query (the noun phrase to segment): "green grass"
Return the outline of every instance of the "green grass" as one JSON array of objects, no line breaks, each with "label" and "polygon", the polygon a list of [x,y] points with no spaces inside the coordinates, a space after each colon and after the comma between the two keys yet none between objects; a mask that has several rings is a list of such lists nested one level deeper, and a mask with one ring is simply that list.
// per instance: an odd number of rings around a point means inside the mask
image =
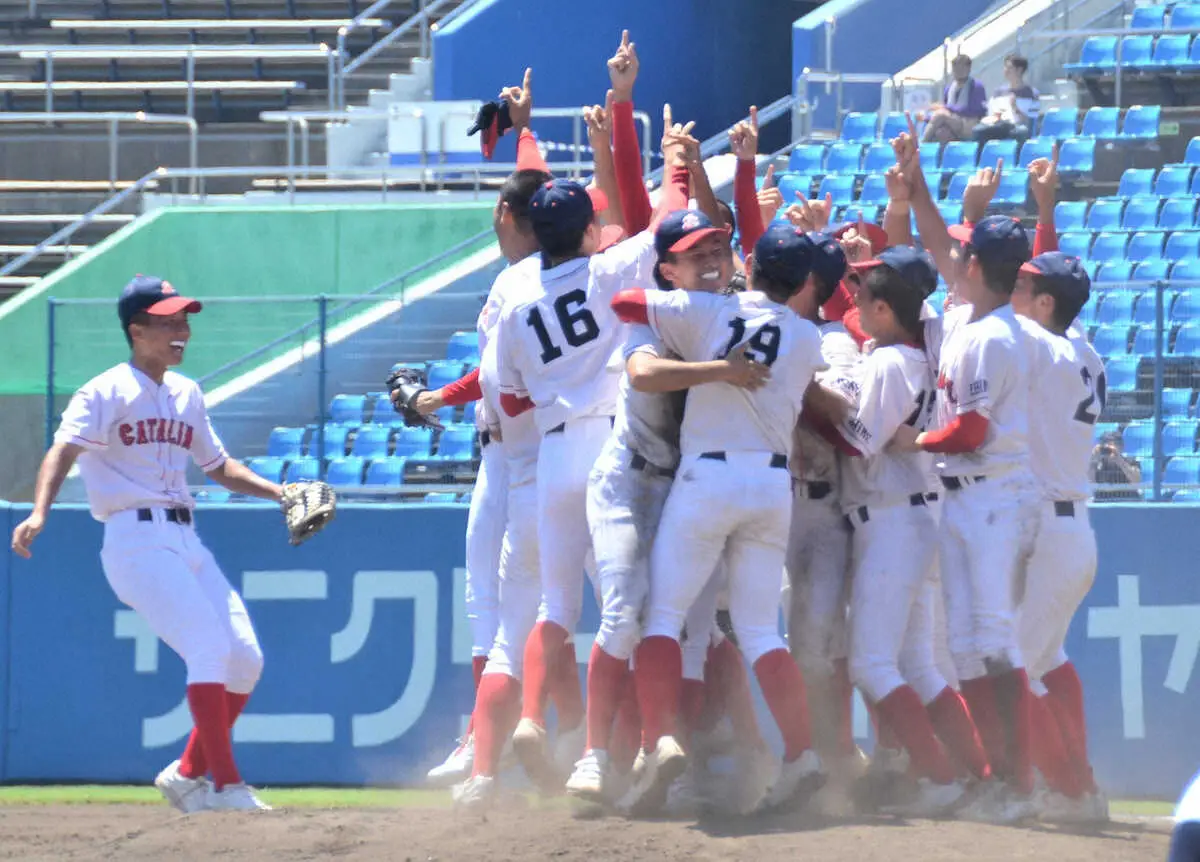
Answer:
[{"label": "green grass", "polygon": [[[260,794],[266,803],[279,807],[320,808],[370,808],[403,807],[441,808],[450,806],[449,791],[370,788],[264,788]],[[116,804],[162,804],[162,797],[154,787],[121,785],[74,785],[70,786],[0,786],[0,806],[11,805]]]}]

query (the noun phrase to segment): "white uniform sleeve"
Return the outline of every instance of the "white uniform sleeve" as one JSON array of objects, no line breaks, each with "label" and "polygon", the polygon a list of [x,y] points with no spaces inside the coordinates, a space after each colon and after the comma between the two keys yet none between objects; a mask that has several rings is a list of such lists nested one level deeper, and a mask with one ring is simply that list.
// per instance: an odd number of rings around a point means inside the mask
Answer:
[{"label": "white uniform sleeve", "polygon": [[60,425],[54,437],[55,443],[70,443],[81,447],[86,450],[96,451],[106,449],[114,417],[114,402],[110,399],[104,399],[90,382],[84,386],[74,394],[62,416]]},{"label": "white uniform sleeve", "polygon": [[1014,367],[1016,359],[1010,346],[996,339],[971,337],[966,343],[954,369],[952,384],[957,397],[957,415],[975,412],[989,419],[992,406],[993,393],[1003,391],[1006,379],[1017,371]]},{"label": "white uniform sleeve", "polygon": [[710,294],[675,290],[669,291],[649,290],[645,292],[648,320],[650,325],[666,347],[686,361],[700,361],[713,358],[702,354],[706,347],[706,336],[728,299]]},{"label": "white uniform sleeve", "polygon": [[661,345],[653,330],[650,326],[642,324],[634,324],[627,327],[628,334],[623,347],[623,357],[627,359],[636,352],[644,352],[656,356],[661,355]]},{"label": "white uniform sleeve", "polygon": [[513,331],[518,322],[510,305],[501,315],[500,320],[493,331],[496,346],[497,364],[497,382],[499,390],[503,393],[524,397],[529,394],[519,368],[518,355],[521,346],[519,339]]},{"label": "white uniform sleeve", "polygon": [[221,466],[228,458],[224,445],[214,430],[210,417],[204,404],[202,395],[197,387],[194,397],[199,401],[199,413],[201,420],[195,429],[194,438],[191,449],[191,455],[194,462],[203,472],[209,472]]},{"label": "white uniform sleeve", "polygon": [[847,440],[865,456],[873,456],[882,452],[898,428],[921,406],[913,402],[902,365],[889,356],[890,350],[874,354],[866,364],[857,413],[843,421],[840,429]]},{"label": "white uniform sleeve", "polygon": [[653,269],[657,261],[653,231],[646,230],[613,246],[601,253],[589,258],[589,267],[602,301],[610,301],[620,290],[632,287],[650,288],[654,286]]},{"label": "white uniform sleeve", "polygon": [[820,374],[819,378],[823,383],[828,378],[832,378],[849,374],[861,360],[861,353],[853,338],[846,331],[823,334],[821,337],[820,350],[822,358],[828,367]]}]

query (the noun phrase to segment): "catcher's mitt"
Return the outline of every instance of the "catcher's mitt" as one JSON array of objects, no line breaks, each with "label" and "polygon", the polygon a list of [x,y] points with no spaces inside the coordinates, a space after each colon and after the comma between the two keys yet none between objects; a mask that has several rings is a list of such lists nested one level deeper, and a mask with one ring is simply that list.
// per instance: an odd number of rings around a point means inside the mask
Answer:
[{"label": "catcher's mitt", "polygon": [[281,506],[289,534],[289,544],[298,545],[310,538],[325,527],[336,513],[336,494],[330,486],[322,481],[287,483],[282,488]]},{"label": "catcher's mitt", "polygon": [[435,415],[423,415],[415,409],[416,400],[421,393],[428,391],[422,373],[416,369],[407,367],[394,369],[389,375],[386,382],[389,393],[389,397],[394,408],[403,418],[405,425],[409,427],[427,427],[442,431],[443,425]]}]

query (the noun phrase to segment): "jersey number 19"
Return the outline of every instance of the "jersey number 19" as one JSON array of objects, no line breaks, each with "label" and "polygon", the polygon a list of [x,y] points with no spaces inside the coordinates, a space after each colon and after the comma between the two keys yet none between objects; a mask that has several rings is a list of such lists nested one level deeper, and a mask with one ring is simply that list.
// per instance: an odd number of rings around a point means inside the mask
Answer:
[{"label": "jersey number 19", "polygon": [[[561,295],[553,304],[554,311],[567,344],[573,348],[588,343],[599,336],[599,328],[594,316],[586,307],[586,292],[582,289],[577,289]],[[555,345],[541,313],[541,309],[535,306],[528,314],[526,321],[534,329],[542,350],[540,357],[544,364],[563,356],[563,350]]]},{"label": "jersey number 19", "polygon": [[[781,331],[778,326],[768,323],[759,328],[748,340],[746,353],[747,357],[769,367],[777,360],[781,336]],[[735,317],[729,321],[732,332],[729,343],[717,358],[725,358],[740,344],[746,333],[746,320],[741,317]]]}]

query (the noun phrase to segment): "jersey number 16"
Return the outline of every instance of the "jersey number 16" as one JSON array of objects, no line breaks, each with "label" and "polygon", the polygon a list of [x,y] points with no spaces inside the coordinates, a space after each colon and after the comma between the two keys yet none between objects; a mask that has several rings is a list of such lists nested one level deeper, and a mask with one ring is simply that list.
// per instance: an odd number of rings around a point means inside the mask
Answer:
[{"label": "jersey number 16", "polygon": [[[567,344],[572,347],[577,347],[596,339],[599,334],[599,328],[594,316],[586,307],[587,293],[582,289],[577,289],[561,295],[553,304],[554,311]],[[555,345],[542,316],[541,309],[535,306],[528,314],[526,321],[534,329],[542,350],[540,357],[544,364],[563,356],[563,350]]]}]

